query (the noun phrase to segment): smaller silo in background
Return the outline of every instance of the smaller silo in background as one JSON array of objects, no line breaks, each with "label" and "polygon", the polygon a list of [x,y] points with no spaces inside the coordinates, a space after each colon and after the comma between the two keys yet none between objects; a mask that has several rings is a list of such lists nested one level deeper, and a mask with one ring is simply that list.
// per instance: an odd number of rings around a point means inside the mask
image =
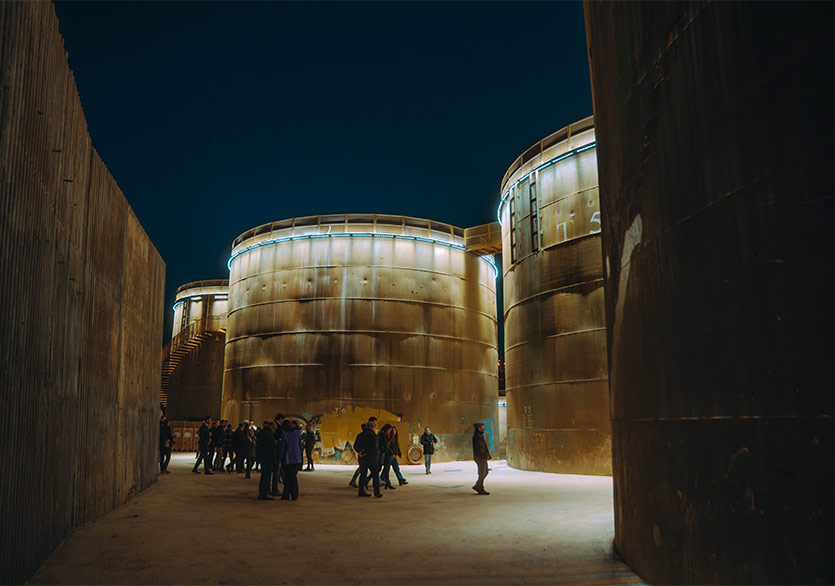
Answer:
[{"label": "smaller silo in background", "polygon": [[208,415],[215,417],[220,415],[227,316],[228,290],[228,279],[190,282],[178,288],[174,308],[174,321],[171,340],[164,350],[161,393],[161,401],[166,407],[166,414],[170,420],[185,420],[202,418]]}]

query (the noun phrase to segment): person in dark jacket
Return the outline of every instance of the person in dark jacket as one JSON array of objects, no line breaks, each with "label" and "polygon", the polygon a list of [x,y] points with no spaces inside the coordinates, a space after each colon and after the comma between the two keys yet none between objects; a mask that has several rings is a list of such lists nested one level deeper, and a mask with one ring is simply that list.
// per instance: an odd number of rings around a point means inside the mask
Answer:
[{"label": "person in dark jacket", "polygon": [[391,468],[394,472],[400,485],[408,484],[408,481],[403,476],[400,470],[399,462],[398,458],[402,456],[399,444],[399,437],[397,428],[392,425],[392,434],[390,442],[392,454],[391,463]]},{"label": "person in dark jacket", "polygon": [[[278,483],[283,481],[283,472],[280,462],[280,458],[276,458],[273,462],[274,467],[271,479],[271,496],[280,496],[281,494],[278,489]],[[276,443],[277,454],[281,454],[283,448],[282,444],[283,440],[282,431],[282,426],[285,416],[281,413],[277,413],[274,420],[275,427],[272,427]]]},{"label": "person in dark jacket", "polygon": [[431,432],[430,427],[427,426],[420,438],[420,442],[423,448],[426,473],[427,475],[431,474],[431,464],[432,456],[434,453],[434,444],[438,443],[437,437]]},{"label": "person in dark jacket", "polygon": [[377,417],[371,417],[366,424],[365,430],[357,436],[354,445],[354,449],[358,456],[360,467],[360,479],[358,491],[358,497],[366,497],[370,496],[365,490],[369,473],[373,482],[374,496],[380,498],[383,496],[380,490],[379,468],[378,467],[379,457],[377,439],[374,429],[376,426]]},{"label": "person in dark jacket", "polygon": [[303,437],[303,444],[304,446],[307,464],[305,471],[314,471],[314,466],[312,456],[317,441],[319,440],[318,433],[313,431],[310,424],[307,424]]},{"label": "person in dark jacket", "polygon": [[235,466],[234,466],[236,473],[244,473],[244,463],[246,452],[246,440],[248,425],[248,420],[240,423],[234,434],[233,448],[235,453]]},{"label": "person in dark jacket", "polygon": [[[349,487],[357,488],[358,485],[356,483],[361,471],[361,467],[358,465],[349,483]],[[361,427],[361,435],[366,429],[366,424],[362,422]]]},{"label": "person in dark jacket", "polygon": [[222,461],[223,452],[222,439],[226,424],[226,420],[221,420],[220,422],[214,421],[211,428],[211,438],[212,448],[214,452],[214,459],[213,470],[221,470],[222,466],[221,459]]},{"label": "person in dark jacket", "polygon": [[246,458],[245,475],[247,479],[251,478],[251,473],[256,457],[255,453],[256,447],[256,441],[254,427],[254,426],[248,426],[247,431],[247,435],[245,439],[245,454]]},{"label": "person in dark jacket", "polygon": [[234,463],[234,452],[235,434],[230,422],[224,430],[222,438],[223,448],[223,457],[222,464],[226,459],[228,455],[229,463],[226,467],[227,472],[231,473]]},{"label": "person in dark jacket", "polygon": [[281,498],[283,500],[297,500],[299,495],[298,472],[302,465],[302,443],[300,431],[291,420],[285,419],[282,425],[282,434],[283,438],[282,447],[282,461],[281,463],[285,470],[284,481],[284,489]]},{"label": "person in dark jacket", "polygon": [[473,457],[477,465],[478,471],[478,478],[476,483],[472,488],[480,495],[488,495],[489,493],[484,488],[484,481],[488,473],[488,462],[491,458],[490,452],[484,436],[484,424],[480,422],[474,424],[475,429],[472,440],[473,446]]},{"label": "person in dark jacket", "polygon": [[159,448],[160,458],[160,473],[165,474],[171,473],[167,470],[170,460],[172,447],[174,442],[173,433],[166,417],[162,415],[160,422]]},{"label": "person in dark jacket", "polygon": [[390,443],[392,434],[393,427],[389,424],[385,424],[381,429],[378,435],[378,449],[380,456],[380,465],[382,470],[381,475],[381,483],[385,488],[394,490],[395,488],[390,482],[389,478],[391,465],[391,460],[393,453],[392,447]]},{"label": "person in dark jacket", "polygon": [[207,416],[198,431],[198,436],[199,456],[191,472],[199,474],[199,466],[202,460],[204,464],[204,473],[208,475],[214,474],[211,470],[212,463],[212,459],[210,447],[210,426],[212,422],[212,418]]},{"label": "person in dark jacket", "polygon": [[256,455],[261,465],[261,475],[259,485],[259,500],[274,500],[270,494],[271,480],[274,468],[274,463],[277,459],[276,455],[276,445],[274,432],[275,426],[274,422],[268,421],[264,421],[262,428],[258,432],[256,440]]}]

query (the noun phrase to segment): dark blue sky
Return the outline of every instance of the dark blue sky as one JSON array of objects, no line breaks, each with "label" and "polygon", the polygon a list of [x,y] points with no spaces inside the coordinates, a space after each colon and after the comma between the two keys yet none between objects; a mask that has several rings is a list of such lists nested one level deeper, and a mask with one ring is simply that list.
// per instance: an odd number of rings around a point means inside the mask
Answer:
[{"label": "dark blue sky", "polygon": [[246,229],[274,220],[310,214],[350,212],[392,213],[429,218],[465,227],[494,221],[500,180],[507,167],[527,147],[557,129],[592,113],[582,8],[580,2],[429,3],[57,2],[56,9],[94,144],[167,264],[165,333],[169,332],[175,287],[192,280],[229,277],[226,265],[232,240]]}]

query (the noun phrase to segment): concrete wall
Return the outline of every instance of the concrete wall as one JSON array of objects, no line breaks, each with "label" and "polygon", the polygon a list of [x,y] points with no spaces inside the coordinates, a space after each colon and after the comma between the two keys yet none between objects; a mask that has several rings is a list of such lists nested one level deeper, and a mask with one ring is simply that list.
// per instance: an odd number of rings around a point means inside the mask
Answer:
[{"label": "concrete wall", "polygon": [[0,281],[4,286],[4,301],[0,306],[0,374],[3,404],[0,414],[3,462],[0,468],[0,583],[19,583],[26,580],[71,530],[102,515],[148,485],[155,476],[161,341],[162,337],[164,264],[92,145],[51,2],[5,2],[0,5]]},{"label": "concrete wall", "polygon": [[835,62],[831,5],[808,3],[588,3],[585,8],[598,146],[611,395],[617,549],[634,570],[650,583],[832,583],[835,579],[835,543],[832,490],[834,394],[831,333],[833,325],[835,222],[832,85]]}]

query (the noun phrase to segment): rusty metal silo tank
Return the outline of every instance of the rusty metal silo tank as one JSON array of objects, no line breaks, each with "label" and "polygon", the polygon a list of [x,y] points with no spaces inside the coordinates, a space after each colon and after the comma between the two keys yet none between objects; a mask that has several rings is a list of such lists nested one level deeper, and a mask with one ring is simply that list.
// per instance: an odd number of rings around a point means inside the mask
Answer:
[{"label": "rusty metal silo tank", "polygon": [[522,154],[504,174],[498,216],[502,225],[507,413],[507,459],[512,468],[562,473],[611,475],[611,450],[599,204],[594,124],[591,116],[549,135]]},{"label": "rusty metal silo tank", "polygon": [[495,289],[496,269],[491,258],[465,250],[463,229],[444,223],[410,217],[368,214],[342,214],[293,218],[263,225],[246,232],[234,241],[230,262],[229,315],[223,395],[223,415],[228,418],[270,419],[278,412],[321,422],[323,457],[348,460],[353,456],[345,448],[370,414],[384,421],[401,421],[400,429],[413,437],[400,439],[402,451],[429,425],[442,442],[437,459],[471,458],[472,422],[485,421],[491,441],[496,441],[497,395],[497,333]]},{"label": "rusty metal silo tank", "polygon": [[831,3],[661,2],[586,2],[585,15],[599,157],[611,387],[616,549],[648,583],[784,583],[827,584],[835,582],[835,513],[831,487],[835,453],[832,330],[835,319],[835,229],[835,113],[832,106],[835,41]]},{"label": "rusty metal silo tank", "polygon": [[207,280],[188,283],[178,288],[173,308],[174,318],[171,340],[164,350],[162,382],[162,395],[168,417],[172,420],[198,419],[208,415],[216,417],[220,414],[228,298],[228,280]]}]

